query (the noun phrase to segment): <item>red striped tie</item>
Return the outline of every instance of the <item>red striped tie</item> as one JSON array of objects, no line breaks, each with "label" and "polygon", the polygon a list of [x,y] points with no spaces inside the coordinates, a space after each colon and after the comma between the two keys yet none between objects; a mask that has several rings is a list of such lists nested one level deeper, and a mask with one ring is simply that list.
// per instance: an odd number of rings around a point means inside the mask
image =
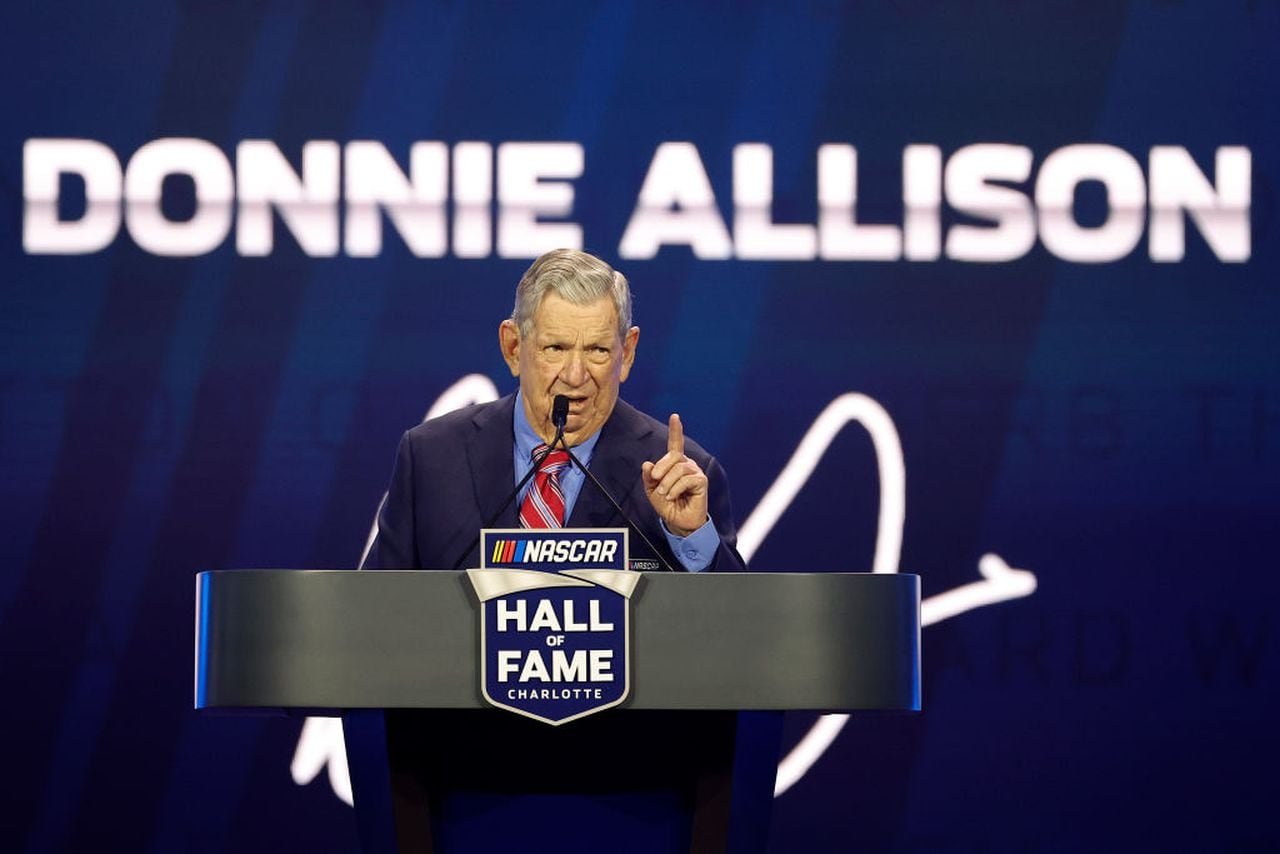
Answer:
[{"label": "red striped tie", "polygon": [[[534,477],[534,485],[526,494],[519,513],[521,526],[525,528],[553,528],[564,527],[565,501],[559,481],[560,472],[569,464],[568,453],[563,450],[554,450],[546,456]],[[548,445],[540,444],[532,451],[535,460],[547,449]]]}]

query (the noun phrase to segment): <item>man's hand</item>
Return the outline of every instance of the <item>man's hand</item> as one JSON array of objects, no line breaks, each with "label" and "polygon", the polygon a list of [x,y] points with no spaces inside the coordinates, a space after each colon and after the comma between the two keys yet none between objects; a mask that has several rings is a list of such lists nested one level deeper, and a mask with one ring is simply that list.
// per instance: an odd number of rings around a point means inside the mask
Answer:
[{"label": "man's hand", "polygon": [[642,465],[642,481],[647,497],[672,534],[678,537],[688,537],[708,520],[708,478],[696,463],[685,455],[683,429],[678,413],[670,415],[667,453],[655,463],[646,461]]}]

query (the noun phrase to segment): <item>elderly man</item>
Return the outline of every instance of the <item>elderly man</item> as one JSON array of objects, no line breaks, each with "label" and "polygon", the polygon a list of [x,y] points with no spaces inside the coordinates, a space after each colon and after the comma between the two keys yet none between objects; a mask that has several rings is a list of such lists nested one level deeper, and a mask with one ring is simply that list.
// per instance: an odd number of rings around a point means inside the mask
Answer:
[{"label": "elderly man", "polygon": [[[563,438],[660,552],[655,555],[640,537],[631,537],[632,568],[659,569],[663,563],[690,571],[743,570],[725,475],[717,461],[684,435],[680,417],[673,413],[665,426],[618,399],[619,389],[633,366],[640,329],[631,325],[631,298],[627,279],[600,259],[581,251],[561,249],[540,256],[518,282],[513,315],[499,325],[499,342],[505,362],[520,384],[517,393],[488,404],[473,406],[430,420],[408,431],[402,439],[368,565],[383,568],[447,568],[479,565],[478,546],[472,544],[479,529],[494,518],[493,527],[624,527],[626,521],[560,450],[545,451],[557,433],[551,418],[554,397],[564,395],[570,403]],[[537,460],[540,469],[505,510],[499,508]]]}]

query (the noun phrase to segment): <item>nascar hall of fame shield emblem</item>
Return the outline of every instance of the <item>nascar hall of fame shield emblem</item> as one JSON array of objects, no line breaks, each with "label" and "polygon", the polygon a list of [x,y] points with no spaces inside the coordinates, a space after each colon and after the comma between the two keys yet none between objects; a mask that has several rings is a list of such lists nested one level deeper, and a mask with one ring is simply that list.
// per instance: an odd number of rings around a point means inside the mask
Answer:
[{"label": "nascar hall of fame shield emblem", "polygon": [[622,703],[630,691],[630,600],[641,575],[628,569],[628,534],[626,529],[485,529],[481,537],[482,568],[466,570],[480,602],[481,685],[484,698],[491,704],[556,726]]}]

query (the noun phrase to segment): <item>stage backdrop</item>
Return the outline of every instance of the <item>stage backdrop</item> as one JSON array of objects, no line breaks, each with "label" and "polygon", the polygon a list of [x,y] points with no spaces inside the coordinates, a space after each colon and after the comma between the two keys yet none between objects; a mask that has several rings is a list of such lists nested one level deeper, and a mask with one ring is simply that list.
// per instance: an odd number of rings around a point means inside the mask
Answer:
[{"label": "stage backdrop", "polygon": [[916,717],[790,717],[772,841],[777,852],[1275,851],[1276,532],[1280,525],[1280,298],[1276,203],[1280,12],[1274,2],[883,2],[540,4],[518,13],[501,3],[189,2],[8,4],[2,19],[0,443],[0,733],[0,822],[6,851],[353,851],[355,836],[341,751],[327,722],[197,716],[191,709],[193,574],[228,567],[352,567],[359,558],[401,434],[429,411],[512,391],[495,336],[528,259],[551,246],[581,246],[615,263],[633,282],[640,354],[623,396],[660,417],[673,410],[727,468],[750,567],[770,571],[910,571],[924,579],[924,713]]}]

